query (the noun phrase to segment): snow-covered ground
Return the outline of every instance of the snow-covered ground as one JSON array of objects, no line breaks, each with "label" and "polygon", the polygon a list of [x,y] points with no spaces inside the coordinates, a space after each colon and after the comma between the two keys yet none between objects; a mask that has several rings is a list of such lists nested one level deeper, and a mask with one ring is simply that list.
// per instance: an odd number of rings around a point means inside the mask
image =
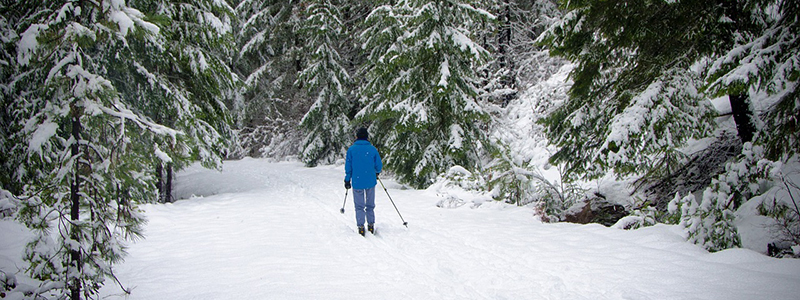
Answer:
[{"label": "snow-covered ground", "polygon": [[[298,163],[270,163],[264,160],[226,161],[223,173],[195,167],[179,174],[177,192],[184,199],[173,204],[143,206],[149,220],[145,239],[132,245],[126,262],[117,267],[117,276],[134,292],[127,299],[770,299],[796,299],[800,292],[800,260],[770,258],[749,250],[737,249],[712,254],[684,241],[676,227],[659,226],[633,231],[614,230],[598,225],[544,224],[534,220],[531,210],[488,201],[476,208],[469,204],[451,210],[434,206],[441,198],[432,191],[407,190],[388,180],[383,180],[409,226],[405,228],[382,189],[376,193],[378,236],[362,237],[356,234],[351,199],[347,199],[345,215],[339,213],[345,195],[342,166],[305,168]],[[118,295],[121,290],[111,285],[103,291],[107,295]]]},{"label": "snow-covered ground", "polygon": [[[382,189],[376,192],[378,236],[361,237],[355,233],[352,200],[348,196],[345,215],[339,212],[345,195],[342,166],[307,168],[296,162],[271,163],[265,160],[247,159],[225,162],[223,173],[194,167],[178,174],[176,193],[183,199],[173,204],[142,206],[149,220],[145,239],[132,244],[126,261],[116,267],[116,275],[133,294],[126,296],[110,280],[102,291],[106,299],[522,299],[796,299],[800,293],[800,260],[770,258],[750,250],[734,249],[712,254],[684,241],[677,227],[661,225],[630,232],[598,225],[548,224],[536,221],[531,210],[490,201],[476,207],[473,203],[450,209],[435,207],[442,198],[433,191],[408,190],[390,180],[383,180],[409,226],[405,228]],[[22,230],[2,222],[4,242],[0,250],[6,268],[24,242]]]}]

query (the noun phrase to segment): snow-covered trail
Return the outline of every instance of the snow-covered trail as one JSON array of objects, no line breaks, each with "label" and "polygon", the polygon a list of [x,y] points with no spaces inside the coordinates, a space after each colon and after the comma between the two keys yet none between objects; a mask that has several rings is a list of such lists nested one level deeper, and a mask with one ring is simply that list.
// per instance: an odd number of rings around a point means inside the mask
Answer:
[{"label": "snow-covered trail", "polygon": [[[800,260],[769,258],[748,250],[737,249],[710,254],[684,241],[673,226],[658,226],[635,231],[624,231],[596,225],[544,224],[534,220],[529,209],[508,206],[498,203],[485,203],[479,208],[442,209],[435,206],[438,196],[429,191],[407,190],[388,180],[383,180],[410,227],[405,229],[383,190],[376,191],[378,236],[361,237],[355,233],[352,199],[348,196],[345,215],[339,213],[344,196],[342,167],[303,168],[299,163],[271,163],[261,160],[226,161],[223,173],[193,167],[178,175],[178,196],[202,195],[168,205],[147,205],[143,207],[149,219],[145,239],[130,246],[128,259],[115,270],[120,280],[134,292],[125,299],[795,299],[800,293]],[[109,282],[102,292],[106,295],[120,295],[120,289]]]}]

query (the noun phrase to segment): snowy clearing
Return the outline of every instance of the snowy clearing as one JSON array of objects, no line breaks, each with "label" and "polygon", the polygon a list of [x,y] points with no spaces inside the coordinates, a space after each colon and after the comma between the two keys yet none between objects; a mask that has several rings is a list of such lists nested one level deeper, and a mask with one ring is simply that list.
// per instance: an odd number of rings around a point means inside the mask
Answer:
[{"label": "snowy clearing", "polygon": [[770,258],[750,250],[734,249],[712,254],[684,241],[677,227],[661,225],[634,231],[607,228],[600,225],[545,224],[535,220],[531,210],[489,201],[474,209],[470,204],[450,210],[434,206],[441,198],[431,191],[408,190],[391,181],[383,179],[409,227],[405,229],[383,190],[376,191],[378,236],[361,237],[355,233],[352,200],[348,195],[345,215],[338,212],[344,199],[343,166],[307,168],[296,162],[271,163],[265,160],[226,161],[222,173],[195,166],[178,174],[176,192],[182,200],[172,204],[142,206],[149,218],[145,239],[131,245],[128,259],[115,269],[120,280],[134,292],[127,297],[109,280],[102,294],[109,299],[659,299],[795,299],[800,293],[800,260]]}]

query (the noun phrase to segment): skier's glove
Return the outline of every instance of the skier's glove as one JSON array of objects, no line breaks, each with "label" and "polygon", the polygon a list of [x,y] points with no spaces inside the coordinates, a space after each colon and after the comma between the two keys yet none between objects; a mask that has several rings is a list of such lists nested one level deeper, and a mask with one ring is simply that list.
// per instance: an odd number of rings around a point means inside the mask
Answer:
[{"label": "skier's glove", "polygon": [[351,184],[350,181],[344,181],[344,185],[346,189],[350,189],[351,188]]}]

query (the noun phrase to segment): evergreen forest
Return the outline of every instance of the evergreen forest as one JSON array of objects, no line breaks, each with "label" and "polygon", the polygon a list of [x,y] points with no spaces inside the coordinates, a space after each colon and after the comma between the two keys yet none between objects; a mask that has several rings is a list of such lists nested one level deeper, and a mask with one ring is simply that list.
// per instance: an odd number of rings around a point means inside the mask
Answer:
[{"label": "evergreen forest", "polygon": [[[663,223],[685,227],[689,241],[713,252],[742,246],[735,220],[740,207],[755,207],[761,215],[775,220],[777,241],[790,245],[800,245],[800,89],[800,0],[362,0],[68,0],[22,1],[0,0],[0,218],[21,223],[37,234],[22,254],[30,266],[27,275],[43,283],[30,299],[96,299],[100,288],[115,281],[113,266],[125,257],[127,243],[141,238],[146,216],[137,208],[139,204],[171,202],[174,174],[193,164],[220,169],[223,161],[248,157],[300,161],[309,167],[341,163],[359,127],[369,128],[370,141],[381,151],[386,175],[412,188],[424,189],[438,182],[481,193],[508,204],[534,207],[543,221],[572,221],[582,209],[595,212],[589,222],[620,224],[629,229]],[[610,181],[626,186],[624,204],[597,187]],[[0,269],[0,292],[12,289],[11,276]]]}]

